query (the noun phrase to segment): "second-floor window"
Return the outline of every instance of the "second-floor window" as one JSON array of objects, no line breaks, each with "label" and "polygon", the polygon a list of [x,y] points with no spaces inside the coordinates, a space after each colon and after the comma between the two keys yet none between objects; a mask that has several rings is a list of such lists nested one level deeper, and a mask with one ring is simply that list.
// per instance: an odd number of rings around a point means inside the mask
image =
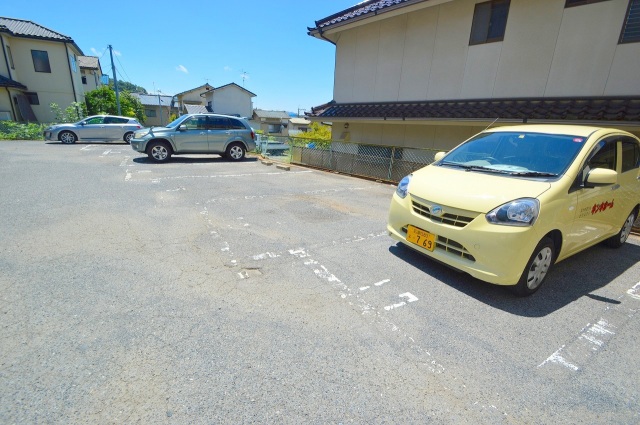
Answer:
[{"label": "second-floor window", "polygon": [[510,4],[510,0],[495,0],[476,4],[475,7],[470,39],[469,45],[473,45],[502,41],[504,37],[509,9]]},{"label": "second-floor window", "polygon": [[570,7],[583,5],[600,2],[607,0],[566,0],[565,7]]},{"label": "second-floor window", "polygon": [[8,58],[11,69],[15,69],[15,67],[10,46],[6,46]]},{"label": "second-floor window", "polygon": [[626,16],[624,21],[619,43],[627,43],[640,42],[640,0],[630,0]]},{"label": "second-floor window", "polygon": [[35,50],[31,50],[33,62],[34,64],[34,68],[36,72],[40,72],[51,73],[50,63],[47,51]]}]

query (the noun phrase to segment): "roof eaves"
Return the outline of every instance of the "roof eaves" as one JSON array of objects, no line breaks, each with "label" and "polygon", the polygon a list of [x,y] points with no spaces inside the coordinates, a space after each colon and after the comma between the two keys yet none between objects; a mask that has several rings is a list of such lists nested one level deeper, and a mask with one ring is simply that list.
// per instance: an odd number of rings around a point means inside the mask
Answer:
[{"label": "roof eaves", "polygon": [[362,20],[371,18],[372,14],[375,16],[412,5],[431,0],[370,0],[358,4],[328,17],[315,21],[316,28],[307,27],[308,31],[308,35],[322,34],[324,31]]}]

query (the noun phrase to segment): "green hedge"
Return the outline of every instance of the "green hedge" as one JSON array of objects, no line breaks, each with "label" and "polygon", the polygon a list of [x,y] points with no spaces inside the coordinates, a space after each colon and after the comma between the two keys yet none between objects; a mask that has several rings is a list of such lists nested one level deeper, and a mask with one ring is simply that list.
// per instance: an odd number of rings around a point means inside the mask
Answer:
[{"label": "green hedge", "polygon": [[12,121],[0,121],[0,140],[44,140],[43,133],[44,129],[49,125],[45,124],[28,123],[30,124],[19,123]]}]

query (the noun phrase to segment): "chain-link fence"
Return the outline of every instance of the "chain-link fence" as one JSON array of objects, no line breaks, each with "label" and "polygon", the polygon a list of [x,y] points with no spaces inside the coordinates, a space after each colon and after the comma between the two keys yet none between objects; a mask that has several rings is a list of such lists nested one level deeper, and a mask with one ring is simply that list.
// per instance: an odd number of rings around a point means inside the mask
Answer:
[{"label": "chain-link fence", "polygon": [[406,175],[433,162],[434,157],[438,150],[360,144],[354,143],[322,141],[292,137],[260,136],[257,143],[257,150],[265,156],[274,157],[279,156],[291,163],[310,166],[349,174],[397,183]]}]

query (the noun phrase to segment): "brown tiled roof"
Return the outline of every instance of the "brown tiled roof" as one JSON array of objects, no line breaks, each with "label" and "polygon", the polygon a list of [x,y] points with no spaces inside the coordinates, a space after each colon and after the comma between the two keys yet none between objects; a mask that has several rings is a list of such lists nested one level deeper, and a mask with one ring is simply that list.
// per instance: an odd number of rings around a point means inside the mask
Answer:
[{"label": "brown tiled roof", "polygon": [[440,119],[479,120],[509,119],[526,120],[553,120],[640,122],[640,97],[583,97],[579,98],[537,98],[428,101],[370,103],[338,103],[332,102],[312,109],[312,113],[307,115],[329,119],[344,118],[383,119],[427,119],[436,120]]},{"label": "brown tiled roof", "polygon": [[429,0],[368,0],[359,3],[352,7],[315,22],[316,28],[308,28],[309,32],[321,31],[327,29],[332,26],[336,25],[343,24],[349,21],[360,19],[370,16],[374,16],[384,12]]}]

